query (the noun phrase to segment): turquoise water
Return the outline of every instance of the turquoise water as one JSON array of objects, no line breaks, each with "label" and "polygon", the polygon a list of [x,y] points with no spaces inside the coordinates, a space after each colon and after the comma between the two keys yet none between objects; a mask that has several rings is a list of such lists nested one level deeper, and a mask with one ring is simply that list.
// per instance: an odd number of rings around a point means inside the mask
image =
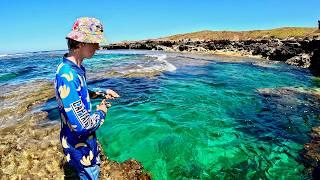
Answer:
[{"label": "turquoise water", "polygon": [[[122,99],[114,103],[106,122],[98,132],[100,139],[109,158],[119,161],[123,161],[129,158],[134,158],[140,161],[155,179],[208,179],[228,177],[235,177],[239,179],[250,178],[274,178],[297,179],[304,178],[304,167],[297,160],[299,151],[303,148],[303,144],[308,140],[307,133],[312,125],[317,123],[313,107],[305,106],[301,108],[299,103],[290,105],[299,110],[295,111],[285,108],[277,108],[277,101],[273,102],[272,98],[266,103],[264,97],[256,91],[260,88],[298,87],[312,87],[313,83],[308,73],[282,64],[274,65],[267,67],[256,66],[251,63],[239,63],[212,61],[202,66],[183,66],[172,72],[166,72],[154,79],[139,79],[115,80],[106,84],[102,83],[97,86],[111,85],[123,95]],[[307,116],[303,110],[309,110]],[[285,100],[282,105],[286,108]],[[306,117],[309,123],[305,122]]]},{"label": "turquoise water", "polygon": [[[141,162],[154,179],[246,179],[295,179],[310,178],[299,160],[299,153],[309,139],[307,134],[312,126],[319,125],[319,108],[318,104],[296,94],[285,96],[261,93],[261,89],[270,91],[285,87],[315,87],[319,85],[313,76],[307,71],[288,66],[284,64],[265,62],[243,58],[232,59],[210,56],[177,54],[146,51],[102,51],[93,58],[85,62],[88,72],[88,76],[93,78],[89,83],[90,88],[112,88],[120,94],[121,98],[113,101],[106,120],[102,127],[98,131],[98,137],[108,158],[121,162],[131,157]],[[46,79],[51,80],[54,74],[55,65],[61,60],[62,52],[53,52],[13,58],[9,57],[0,59],[0,86],[35,79]],[[53,98],[42,109],[49,112],[49,119],[59,122],[56,115],[56,105]],[[118,76],[104,76],[103,74],[113,70]],[[156,72],[154,77],[142,76],[141,73]],[[21,65],[21,58],[26,61]],[[5,70],[1,67],[11,67]],[[135,77],[135,72],[141,75]],[[93,102],[98,103],[100,99]]]}]

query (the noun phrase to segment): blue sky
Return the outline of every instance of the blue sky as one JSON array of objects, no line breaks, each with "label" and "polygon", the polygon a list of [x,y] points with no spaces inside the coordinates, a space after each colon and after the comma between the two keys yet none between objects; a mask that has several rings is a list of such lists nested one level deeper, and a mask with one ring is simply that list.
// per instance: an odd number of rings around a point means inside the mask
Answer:
[{"label": "blue sky", "polygon": [[203,30],[240,30],[267,29],[286,26],[315,27],[320,16],[320,0],[241,0],[237,1],[231,0],[220,1],[210,0],[168,0],[148,1],[142,0],[138,1],[120,0],[115,1],[93,0],[89,1],[73,0],[66,0],[44,1],[36,0],[32,1],[0,0],[0,53],[5,53],[46,50],[66,49],[65,35],[69,32],[73,23],[77,17],[86,16],[92,16],[98,18],[103,22],[105,30],[105,35],[109,43],[125,40],[136,40],[160,37],[181,33],[193,32]]}]

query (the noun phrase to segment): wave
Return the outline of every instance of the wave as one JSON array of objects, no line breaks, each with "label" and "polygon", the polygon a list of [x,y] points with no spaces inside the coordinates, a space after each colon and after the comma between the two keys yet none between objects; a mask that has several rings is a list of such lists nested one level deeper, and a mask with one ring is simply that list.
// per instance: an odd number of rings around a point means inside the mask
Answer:
[{"label": "wave", "polygon": [[7,59],[22,58],[35,56],[46,55],[50,56],[55,55],[61,56],[66,52],[68,51],[62,50],[53,50],[51,51],[45,51],[29,52],[20,53],[4,54],[0,54],[0,59]]},{"label": "wave", "polygon": [[144,55],[147,57],[152,57],[157,59],[155,60],[160,62],[160,65],[157,65],[149,68],[153,69],[152,68],[159,70],[166,71],[175,71],[177,68],[172,64],[165,60],[167,57],[167,55],[163,54],[159,55]]},{"label": "wave", "polygon": [[274,61],[268,62],[270,61],[265,61],[257,60],[259,61],[254,61],[253,60],[252,65],[257,66],[268,68],[278,68],[280,67],[276,65],[280,63],[279,61]]},{"label": "wave", "polygon": [[0,54],[0,57],[5,57],[9,56],[9,54]]},{"label": "wave", "polygon": [[141,74],[157,74],[161,72],[168,71],[175,71],[176,69],[176,67],[172,64],[165,60],[168,57],[165,55],[143,55],[146,57],[150,57],[154,59],[150,59],[146,60],[141,64],[139,64],[132,66],[128,69],[126,67],[126,70],[121,72],[123,73],[136,74],[134,73]]},{"label": "wave", "polygon": [[32,55],[31,53],[17,53],[13,54],[0,54],[0,59],[7,59],[10,58],[8,59],[15,58],[26,57]]},{"label": "wave", "polygon": [[[162,72],[169,71],[175,71],[177,68],[166,60],[167,56],[165,55],[155,55],[143,54],[143,56],[134,57],[134,59],[129,59],[123,63],[119,64],[119,66],[110,67],[112,68],[107,72],[111,72],[112,76],[135,77],[149,77],[153,76],[158,75]],[[97,75],[100,73],[95,73],[93,76],[97,78],[99,76],[103,76],[101,75]],[[105,70],[104,72],[100,72],[105,75]]]}]

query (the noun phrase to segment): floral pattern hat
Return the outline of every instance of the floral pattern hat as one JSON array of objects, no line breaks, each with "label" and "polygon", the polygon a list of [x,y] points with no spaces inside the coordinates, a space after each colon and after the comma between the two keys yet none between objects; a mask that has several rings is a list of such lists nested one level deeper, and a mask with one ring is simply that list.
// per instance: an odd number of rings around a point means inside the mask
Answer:
[{"label": "floral pattern hat", "polygon": [[94,43],[105,44],[106,42],[106,40],[103,35],[103,26],[101,22],[98,19],[90,17],[81,17],[77,19],[72,28],[72,31],[68,34],[66,38],[72,39],[79,42],[88,43]]}]

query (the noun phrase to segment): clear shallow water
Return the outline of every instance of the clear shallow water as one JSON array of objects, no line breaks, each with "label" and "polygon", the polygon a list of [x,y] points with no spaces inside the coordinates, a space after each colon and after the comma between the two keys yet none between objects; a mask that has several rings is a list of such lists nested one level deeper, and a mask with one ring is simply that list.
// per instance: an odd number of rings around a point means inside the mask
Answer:
[{"label": "clear shallow water", "polygon": [[[114,101],[104,125],[98,131],[99,139],[108,157],[113,160],[123,161],[129,158],[134,158],[141,162],[155,179],[209,179],[226,177],[231,179],[235,177],[240,179],[249,178],[295,179],[308,178],[304,173],[304,166],[298,162],[298,154],[309,139],[307,135],[311,127],[318,124],[318,106],[309,102],[302,96],[292,97],[294,100],[277,96],[269,96],[259,93],[259,89],[267,88],[296,87],[313,87],[319,85],[307,71],[298,69],[282,64],[271,64],[259,61],[241,61],[241,59],[231,60],[218,57],[174,54],[145,51],[114,51],[112,52],[104,51],[84,63],[91,77],[112,70],[124,75],[128,73],[147,73],[151,71],[160,72],[156,77],[127,77],[119,76],[103,78],[99,75],[99,80],[90,81],[90,87],[109,88],[116,90],[122,97]],[[21,65],[21,57],[16,59],[0,57],[0,82],[2,86],[32,79],[50,79],[54,74],[55,66],[61,59],[62,52],[28,56]],[[54,100],[51,100],[41,108],[49,113],[49,118],[57,120]],[[22,73],[26,67],[30,67],[27,73]],[[98,103],[98,99],[93,102]]]}]

